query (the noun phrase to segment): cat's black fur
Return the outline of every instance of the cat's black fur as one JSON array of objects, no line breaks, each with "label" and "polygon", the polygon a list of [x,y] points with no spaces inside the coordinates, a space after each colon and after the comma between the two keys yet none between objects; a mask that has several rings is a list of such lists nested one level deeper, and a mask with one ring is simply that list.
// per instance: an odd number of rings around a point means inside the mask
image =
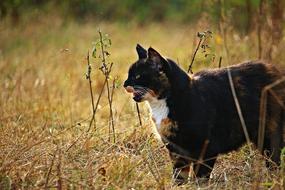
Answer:
[{"label": "cat's black fur", "polygon": [[[189,169],[189,165],[192,161],[195,167],[200,167],[196,172],[196,177],[209,177],[211,171],[214,165],[217,155],[223,153],[238,149],[246,142],[246,140],[230,86],[227,68],[208,70],[202,71],[190,76],[185,72],[172,60],[163,58],[158,52],[151,48],[147,51],[138,44],[137,49],[139,60],[132,65],[129,70],[129,75],[124,85],[125,89],[132,88],[129,92],[134,92],[134,100],[138,102],[148,100],[145,94],[151,92],[150,94],[158,99],[166,99],[167,107],[169,108],[167,130],[160,133],[162,139],[169,151],[172,159],[177,180],[185,181]],[[251,141],[256,144],[258,139],[258,133],[260,106],[260,100],[262,89],[283,76],[280,72],[271,65],[257,61],[235,65],[228,68],[232,76],[234,86],[249,135]],[[272,97],[268,97],[270,101],[268,108],[267,122],[264,143],[264,150],[268,150],[272,160],[278,164],[280,160],[280,151],[284,144],[282,137],[285,116],[284,112]],[[203,164],[197,164],[197,160],[201,157],[201,152],[203,147],[207,149],[203,157]],[[284,91],[282,92],[277,92],[284,104],[285,102]],[[206,146],[204,142],[209,142]]]}]

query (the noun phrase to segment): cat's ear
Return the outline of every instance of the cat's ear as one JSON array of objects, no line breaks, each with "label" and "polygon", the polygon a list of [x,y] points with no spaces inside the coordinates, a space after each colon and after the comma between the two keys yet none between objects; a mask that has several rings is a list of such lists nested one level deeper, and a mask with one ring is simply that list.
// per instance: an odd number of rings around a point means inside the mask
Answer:
[{"label": "cat's ear", "polygon": [[161,61],[165,59],[156,51],[156,50],[151,47],[148,49],[148,58],[154,62],[157,63],[161,62]]},{"label": "cat's ear", "polygon": [[139,59],[142,59],[147,58],[147,50],[143,48],[140,44],[137,44],[136,49],[136,50],[138,54]]},{"label": "cat's ear", "polygon": [[163,58],[156,50],[151,47],[148,50],[148,59],[150,59],[151,60],[153,65],[161,71],[165,71],[163,72],[168,73],[169,69],[169,65],[166,59]]}]

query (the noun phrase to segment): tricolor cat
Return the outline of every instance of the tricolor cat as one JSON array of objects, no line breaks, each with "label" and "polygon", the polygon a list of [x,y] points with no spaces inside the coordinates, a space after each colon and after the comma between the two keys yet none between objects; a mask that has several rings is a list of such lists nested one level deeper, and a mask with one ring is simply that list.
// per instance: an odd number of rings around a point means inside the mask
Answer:
[{"label": "tricolor cat", "polygon": [[[248,62],[232,66],[226,68],[207,70],[199,72],[190,77],[187,73],[180,68],[173,60],[163,58],[156,50],[150,47],[147,51],[138,44],[136,48],[139,59],[130,67],[127,79],[123,85],[128,92],[133,94],[133,99],[137,102],[147,101],[151,107],[152,117],[158,132],[170,153],[170,156],[173,161],[173,175],[178,183],[186,182],[189,172],[189,165],[193,163],[195,173],[197,177],[209,177],[217,157],[220,154],[235,150],[242,146],[246,141],[240,118],[238,114],[229,80],[228,71],[231,73],[233,83],[249,136],[251,141],[256,145],[258,138],[258,133],[261,93],[264,87],[272,83],[280,78],[284,75],[277,70],[272,65],[261,62]],[[267,150],[268,154],[275,163],[279,164],[280,160],[280,151],[284,144],[283,133],[285,122],[285,113],[273,97],[268,96],[267,116],[263,150]],[[281,100],[285,105],[285,93],[281,91],[281,85],[275,90]],[[201,159],[201,154],[203,159],[203,163],[198,163],[197,160]],[[208,143],[205,149],[205,142]]]}]

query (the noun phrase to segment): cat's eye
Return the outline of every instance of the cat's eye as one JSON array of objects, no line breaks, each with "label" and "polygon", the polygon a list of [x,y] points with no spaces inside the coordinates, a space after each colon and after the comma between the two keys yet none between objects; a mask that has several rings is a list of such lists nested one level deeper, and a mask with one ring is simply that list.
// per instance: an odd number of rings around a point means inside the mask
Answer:
[{"label": "cat's eye", "polygon": [[135,79],[139,79],[141,76],[142,75],[137,75],[136,74]]}]

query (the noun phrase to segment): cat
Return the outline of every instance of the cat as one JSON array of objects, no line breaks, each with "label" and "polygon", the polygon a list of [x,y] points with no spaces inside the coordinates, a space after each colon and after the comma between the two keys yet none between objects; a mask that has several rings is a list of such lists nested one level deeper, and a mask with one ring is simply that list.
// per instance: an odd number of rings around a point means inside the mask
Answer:
[{"label": "cat", "polygon": [[[246,143],[245,135],[233,96],[233,93],[229,81],[229,72],[230,72],[237,97],[251,142],[256,144],[258,139],[258,131],[261,93],[264,87],[281,78],[284,75],[272,65],[257,61],[243,63],[225,68],[208,70],[201,71],[193,75],[189,75],[178,66],[175,62],[160,55],[156,50],[151,47],[147,50],[138,44],[136,48],[138,56],[138,60],[129,68],[128,77],[124,84],[126,91],[133,94],[133,99],[137,102],[148,101],[152,114],[152,119],[156,126],[156,129],[166,147],[169,151],[170,157],[173,163],[173,175],[177,183],[180,184],[187,182],[190,166],[193,162],[195,176],[199,178],[209,178],[218,155],[224,153],[237,149]],[[272,100],[269,105],[267,111],[268,115],[262,152],[266,150],[276,164],[280,164],[280,150],[284,146],[283,129],[285,116],[284,112],[273,98],[268,95],[268,101]],[[282,100],[285,104],[284,91],[276,93],[283,95]]]}]

